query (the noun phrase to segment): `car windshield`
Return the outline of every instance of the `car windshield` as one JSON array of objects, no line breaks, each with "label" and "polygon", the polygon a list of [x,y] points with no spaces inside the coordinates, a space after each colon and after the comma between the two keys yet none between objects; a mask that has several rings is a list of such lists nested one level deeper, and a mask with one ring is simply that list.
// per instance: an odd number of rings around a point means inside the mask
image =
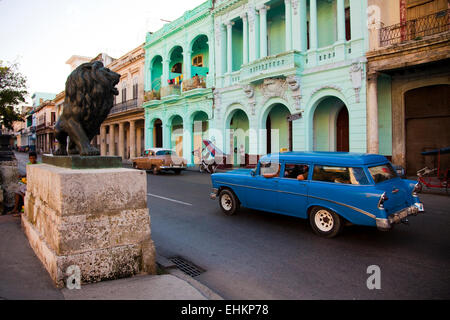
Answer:
[{"label": "car windshield", "polygon": [[156,154],[157,156],[170,155],[174,155],[174,152],[170,150],[160,150],[162,151],[158,151]]},{"label": "car windshield", "polygon": [[398,177],[398,175],[396,171],[395,171],[390,163],[386,163],[388,164],[381,165],[379,166],[369,167],[369,171],[373,179],[376,184],[382,182],[393,179]]},{"label": "car windshield", "polygon": [[280,165],[276,162],[261,162],[260,167],[260,175],[276,175],[279,170]]}]

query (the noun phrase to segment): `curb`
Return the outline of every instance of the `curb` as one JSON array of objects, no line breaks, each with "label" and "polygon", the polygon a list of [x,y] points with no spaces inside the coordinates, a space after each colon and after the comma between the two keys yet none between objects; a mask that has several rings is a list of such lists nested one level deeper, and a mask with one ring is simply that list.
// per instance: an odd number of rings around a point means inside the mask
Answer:
[{"label": "curb", "polygon": [[156,263],[165,271],[169,274],[174,276],[188,283],[203,295],[206,299],[211,300],[223,300],[225,299],[206,286],[193,278],[187,275],[177,268],[175,264],[165,257],[164,257],[156,253]]}]

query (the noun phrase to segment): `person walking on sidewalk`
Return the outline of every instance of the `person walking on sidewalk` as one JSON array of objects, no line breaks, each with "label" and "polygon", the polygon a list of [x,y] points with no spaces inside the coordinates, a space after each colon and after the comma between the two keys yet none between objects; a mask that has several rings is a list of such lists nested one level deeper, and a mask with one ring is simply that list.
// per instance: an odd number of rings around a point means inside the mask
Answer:
[{"label": "person walking on sidewalk", "polygon": [[[15,216],[20,216],[19,209],[20,208],[24,205],[24,199],[26,192],[27,187],[26,184],[26,176],[21,176],[19,181],[17,185],[17,189],[15,195],[15,203],[14,208],[7,214],[11,214]],[[31,165],[38,164],[37,160],[37,156],[36,152],[30,152],[29,155],[29,161],[28,165]]]}]

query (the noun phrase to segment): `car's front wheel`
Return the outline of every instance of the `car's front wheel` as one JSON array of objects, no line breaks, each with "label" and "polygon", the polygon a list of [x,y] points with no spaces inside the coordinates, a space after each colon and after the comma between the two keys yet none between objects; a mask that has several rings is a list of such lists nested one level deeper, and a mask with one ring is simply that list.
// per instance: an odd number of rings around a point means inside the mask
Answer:
[{"label": "car's front wheel", "polygon": [[334,212],[328,209],[320,207],[316,207],[312,209],[310,216],[310,223],[315,233],[323,237],[332,238],[338,235],[342,231],[344,226],[344,222],[342,218]]},{"label": "car's front wheel", "polygon": [[227,189],[225,189],[220,192],[219,197],[219,204],[223,212],[227,215],[232,215],[236,214],[236,213],[239,208],[239,202],[237,198],[234,194],[234,193]]}]

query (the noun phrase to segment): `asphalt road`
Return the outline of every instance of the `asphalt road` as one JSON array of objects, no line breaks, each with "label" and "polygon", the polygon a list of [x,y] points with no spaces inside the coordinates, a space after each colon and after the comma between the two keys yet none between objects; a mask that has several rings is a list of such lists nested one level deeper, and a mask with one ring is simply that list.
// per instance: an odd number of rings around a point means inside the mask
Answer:
[{"label": "asphalt road", "polygon": [[[400,225],[392,231],[385,233],[372,228],[355,226],[347,227],[342,235],[333,239],[323,239],[313,234],[308,221],[290,217],[246,209],[242,209],[236,216],[229,217],[222,214],[217,202],[209,199],[211,184],[209,175],[186,171],[180,177],[169,173],[155,176],[148,173],[148,203],[150,208],[152,235],[158,253],[168,258],[180,256],[207,271],[195,278],[227,299],[450,299],[450,196],[423,194],[421,197],[427,211],[424,215],[410,218],[410,226]],[[369,276],[366,269],[372,265],[380,266],[381,273],[381,290],[369,290],[366,283]]]}]

